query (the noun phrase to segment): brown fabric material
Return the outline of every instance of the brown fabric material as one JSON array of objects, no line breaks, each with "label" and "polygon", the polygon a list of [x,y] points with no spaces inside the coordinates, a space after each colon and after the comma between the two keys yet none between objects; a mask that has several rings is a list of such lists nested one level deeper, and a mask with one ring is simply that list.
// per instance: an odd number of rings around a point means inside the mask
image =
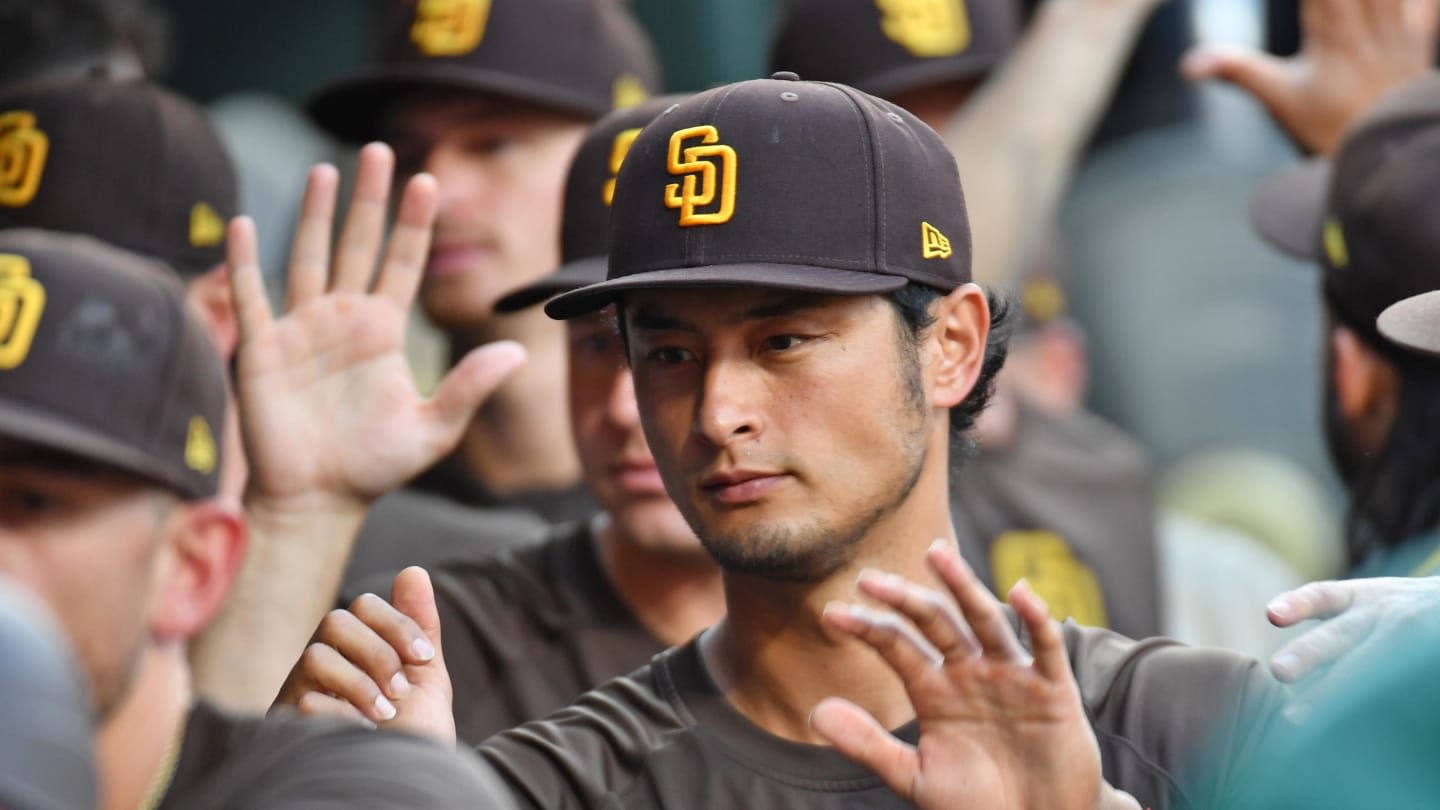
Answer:
[{"label": "brown fabric material", "polygon": [[[1143,449],[1122,431],[1086,411],[1059,418],[1022,403],[1014,445],[1001,449],[980,450],[973,458],[965,459],[951,477],[951,513],[963,555],[992,590],[997,588],[996,576],[1023,564],[1022,574],[1063,618],[1072,609],[1081,623],[1102,625],[1135,639],[1157,635],[1161,628],[1159,582],[1152,468]],[[1096,616],[1089,576],[1093,575],[1105,619]],[[1069,559],[1051,548],[1055,539],[1062,540]]]},{"label": "brown fabric material", "polygon": [[[483,744],[479,751],[516,793],[519,805],[540,808],[906,807],[871,774],[830,749],[787,742],[761,731],[729,705],[705,670],[695,642],[658,655],[649,666],[608,683],[546,719],[501,734]],[[1064,633],[1075,676],[1100,747],[1106,782],[1135,796],[1143,807],[1159,810],[1191,807],[1185,787],[1190,761],[1217,737],[1227,753],[1247,752],[1252,742],[1240,719],[1272,710],[1279,691],[1254,661],[1225,652],[1193,649],[1166,640],[1132,641],[1108,632],[1065,624]],[[1233,773],[1218,768],[1205,782],[1214,797],[1227,795]],[[902,738],[915,740],[914,724],[897,731]]]},{"label": "brown fabric material", "polygon": [[0,231],[0,295],[15,307],[0,306],[0,359],[0,434],[127,470],[153,480],[188,498],[206,498],[217,493],[227,387],[219,358],[202,324],[190,313],[177,280],[159,264],[86,237],[31,230]]},{"label": "brown fabric material", "polygon": [[156,257],[184,276],[206,273],[224,262],[224,226],[239,211],[238,183],[231,159],[206,113],[191,102],[144,81],[117,81],[101,77],[15,85],[0,92],[0,117],[17,113],[34,116],[30,128],[48,143],[44,156],[31,155],[41,166],[33,198],[19,205],[0,203],[0,229],[30,227],[90,235],[143,255]]},{"label": "brown fabric material", "polygon": [[163,810],[196,810],[200,808],[226,808],[230,810],[265,810],[338,808],[432,808],[436,810],[469,807],[504,808],[513,806],[505,788],[488,768],[467,753],[399,732],[376,732],[349,723],[284,716],[236,719],[202,702],[190,711],[173,781],[159,807]]},{"label": "brown fabric material", "polygon": [[952,82],[979,78],[995,68],[1019,39],[1021,5],[1015,0],[941,0],[933,6],[950,5],[948,20],[963,34],[937,43],[927,34],[924,20],[919,31],[907,25],[920,39],[888,35],[885,28],[905,12],[898,8],[887,12],[876,0],[790,0],[770,54],[770,71],[791,71],[808,80],[839,82],[881,97],[892,98],[896,94]]},{"label": "brown fabric material", "polygon": [[[503,97],[593,119],[637,100],[630,93],[652,94],[661,88],[659,64],[642,29],[622,4],[589,0],[459,0],[448,18],[428,11],[441,5],[405,0],[387,4],[378,34],[378,57],[373,65],[326,85],[308,102],[307,111],[320,126],[339,138],[357,142],[380,137],[383,118],[391,104],[421,91],[438,89]],[[456,12],[462,9],[479,15],[460,24]]]},{"label": "brown fabric material", "polygon": [[431,568],[443,630],[444,653],[454,686],[456,723],[460,740],[475,744],[498,732],[544,716],[571,703],[578,696],[609,679],[635,670],[664,648],[618,598],[596,559],[592,535],[582,524],[556,528],[544,543],[482,559],[454,561]]},{"label": "brown fabric material", "polygon": [[[777,78],[731,84],[693,96],[660,116],[637,137],[619,173],[612,210],[609,271],[605,282],[563,294],[547,303],[546,312],[555,318],[569,318],[604,307],[627,290],[670,287],[751,286],[842,294],[880,294],[914,282],[947,292],[970,280],[971,242],[965,203],[954,158],[936,133],[902,108],[844,86],[801,81],[777,73]],[[671,150],[684,164],[670,164]]]}]

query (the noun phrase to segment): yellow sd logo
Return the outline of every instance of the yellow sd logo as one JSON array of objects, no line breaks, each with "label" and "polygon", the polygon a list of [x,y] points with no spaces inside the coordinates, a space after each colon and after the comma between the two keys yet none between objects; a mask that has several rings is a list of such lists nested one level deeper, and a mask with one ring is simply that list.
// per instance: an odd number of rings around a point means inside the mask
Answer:
[{"label": "yellow sd logo", "polygon": [[990,552],[995,587],[998,593],[1005,594],[1022,578],[1026,578],[1033,590],[1049,604],[1052,616],[1059,621],[1072,616],[1078,624],[1105,627],[1107,623],[1104,599],[1097,579],[1090,568],[1074,556],[1068,545],[1060,536],[1048,531],[1010,531],[997,538]]},{"label": "yellow sd logo", "polygon": [[471,52],[483,40],[492,0],[420,0],[415,20],[411,28],[411,39],[424,54],[431,56],[455,56]]},{"label": "yellow sd logo", "polygon": [[972,36],[967,10],[963,0],[876,0],[876,4],[883,15],[881,26],[885,35],[918,57],[926,58],[949,56],[959,53],[969,46]]},{"label": "yellow sd logo", "polygon": [[13,254],[0,254],[0,370],[14,369],[24,361],[30,349],[46,300],[45,290],[39,282],[31,277],[31,265],[25,257]]},{"label": "yellow sd logo", "polygon": [[30,202],[38,190],[49,146],[48,138],[45,133],[35,128],[35,116],[31,112],[14,111],[0,114],[0,204],[9,207],[22,207]]},{"label": "yellow sd logo", "polygon": [[602,194],[605,205],[610,206],[613,200],[617,176],[623,162],[635,140],[641,132],[641,128],[632,128],[620,132],[616,137],[613,144],[609,162],[610,177],[604,185]]},{"label": "yellow sd logo", "polygon": [[191,245],[197,247],[209,247],[217,245],[223,241],[225,233],[225,223],[208,203],[201,202],[192,207],[189,224],[189,240]]},{"label": "yellow sd logo", "polygon": [[[703,125],[679,130],[673,134],[669,142],[667,167],[670,174],[684,178],[683,184],[668,184],[665,189],[665,206],[680,211],[679,225],[685,227],[727,223],[734,214],[738,158],[733,148],[718,143],[719,136],[715,126]],[[712,205],[719,197],[718,209],[709,213],[696,213],[696,209]],[[684,146],[685,141],[700,139],[700,145]]]}]

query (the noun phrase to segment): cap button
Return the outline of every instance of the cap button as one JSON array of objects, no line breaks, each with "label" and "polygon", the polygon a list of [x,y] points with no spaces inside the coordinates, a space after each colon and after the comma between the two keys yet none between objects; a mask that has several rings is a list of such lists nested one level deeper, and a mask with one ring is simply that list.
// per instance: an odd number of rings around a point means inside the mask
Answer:
[{"label": "cap button", "polygon": [[772,80],[787,81],[795,82],[800,81],[800,77],[796,73],[789,71],[780,71],[772,74],[771,77]]}]

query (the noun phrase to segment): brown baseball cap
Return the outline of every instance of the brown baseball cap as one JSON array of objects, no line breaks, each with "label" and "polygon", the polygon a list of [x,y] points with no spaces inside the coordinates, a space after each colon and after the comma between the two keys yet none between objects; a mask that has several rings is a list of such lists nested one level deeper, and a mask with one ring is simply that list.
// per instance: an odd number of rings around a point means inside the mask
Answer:
[{"label": "brown baseball cap", "polygon": [[954,158],[936,133],[903,108],[843,85],[801,81],[793,73],[728,85],[703,92],[667,110],[641,132],[619,172],[610,223],[608,280],[558,296],[546,304],[546,313],[562,320],[604,307],[627,290],[663,287],[753,286],[837,294],[878,294],[916,283],[947,292],[971,280],[971,242],[966,207]]},{"label": "brown baseball cap", "polygon": [[1392,305],[1382,312],[1378,320],[1378,329],[1383,336],[1403,348],[1429,355],[1440,356],[1440,290],[1434,290],[1405,299]]},{"label": "brown baseball cap", "polygon": [[125,470],[149,479],[191,500],[217,494],[221,449],[216,439],[225,417],[226,393],[224,370],[203,326],[188,311],[179,282],[156,262],[84,236],[24,229],[0,231],[0,434]]},{"label": "brown baseball cap", "polygon": [[996,67],[1018,40],[1021,12],[1018,0],[792,0],[772,45],[770,61],[772,71],[792,71],[811,79],[844,83],[886,99],[907,91],[982,77]]},{"label": "brown baseball cap", "polygon": [[233,163],[206,114],[191,102],[144,81],[89,77],[13,85],[0,93],[0,228],[38,228],[91,235],[134,252],[160,259],[185,276],[201,274],[224,262],[225,222],[237,213],[238,187]]},{"label": "brown baseball cap", "polygon": [[1324,294],[1339,318],[1355,330],[1378,340],[1376,322],[1383,311],[1400,300],[1440,288],[1440,76],[1430,76],[1391,93],[1350,130],[1334,160],[1311,160],[1269,178],[1256,190],[1251,203],[1252,223],[1266,240],[1291,256],[1317,261],[1322,269]]},{"label": "brown baseball cap", "polygon": [[660,87],[660,70],[648,38],[622,3],[595,0],[405,0],[389,3],[380,24],[378,58],[374,64],[325,86],[308,101],[308,113],[323,128],[341,139],[357,142],[381,137],[383,116],[396,101],[426,89],[479,93],[513,99],[548,109],[593,119],[643,100]]},{"label": "brown baseball cap", "polygon": [[501,298],[494,308],[499,312],[518,311],[562,293],[605,280],[607,266],[607,245],[611,204],[619,170],[632,144],[643,128],[664,111],[684,100],[687,95],[667,95],[653,98],[639,105],[610,113],[599,121],[589,130],[570,167],[565,192],[561,239],[562,264],[558,271]]}]

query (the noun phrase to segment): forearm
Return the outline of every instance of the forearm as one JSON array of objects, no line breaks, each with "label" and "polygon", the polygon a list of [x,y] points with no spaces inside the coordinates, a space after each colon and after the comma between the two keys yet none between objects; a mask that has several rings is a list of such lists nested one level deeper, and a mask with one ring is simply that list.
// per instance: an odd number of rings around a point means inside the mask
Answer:
[{"label": "forearm", "polygon": [[223,611],[192,644],[191,656],[197,692],[218,704],[234,710],[261,711],[267,709],[322,618],[334,606],[344,568],[367,509],[363,504],[318,497],[305,503],[273,504],[246,502],[251,535],[249,553]]},{"label": "forearm", "polygon": [[1048,223],[1073,171],[1076,160],[1108,102],[1120,72],[1141,29],[1159,0],[1047,0],[1040,8],[1023,39],[999,71],[957,115],[942,134],[956,157],[971,207],[968,213],[974,234],[973,272],[976,280],[988,286],[1005,288],[1026,257],[1027,239],[1036,232],[1036,225]]}]

